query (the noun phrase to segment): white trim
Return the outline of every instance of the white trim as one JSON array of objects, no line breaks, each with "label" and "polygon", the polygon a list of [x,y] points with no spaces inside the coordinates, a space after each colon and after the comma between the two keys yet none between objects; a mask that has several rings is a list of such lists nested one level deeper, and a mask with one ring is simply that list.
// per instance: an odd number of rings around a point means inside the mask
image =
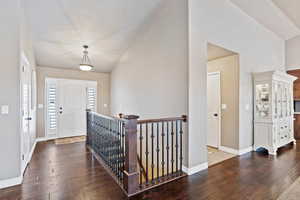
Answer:
[{"label": "white trim", "polygon": [[36,139],[31,150],[30,155],[29,153],[28,163],[31,161],[34,151],[36,147],[37,142]]},{"label": "white trim", "polygon": [[[23,108],[22,104],[23,106],[23,89],[24,77],[23,73],[26,71],[23,71],[25,65],[31,69],[31,66],[29,61],[24,51],[21,52],[20,63],[20,72],[19,70],[20,80],[19,84],[20,90],[20,95],[19,100],[20,104],[20,111],[21,109],[19,121],[20,132],[20,171],[22,175],[23,173],[23,172],[26,168],[27,164],[27,160],[23,160],[23,156],[25,156],[24,149],[23,150],[24,144],[24,135],[23,124],[24,122],[23,117],[24,119],[23,112],[24,112]],[[30,126],[28,129],[29,135],[30,133]],[[31,109],[31,104],[29,108],[29,113]]]},{"label": "white trim", "polygon": [[13,186],[22,184],[23,178],[23,176],[18,176],[20,177],[13,178],[2,180],[0,180],[0,189],[1,189]]},{"label": "white trim", "polygon": [[221,125],[222,127],[221,120],[222,112],[221,105],[222,107],[221,94],[221,71],[216,71],[214,72],[209,72],[208,71],[207,76],[218,76],[219,88],[219,109],[218,113],[219,121],[218,119],[219,123],[218,139],[218,147],[217,147],[218,149],[221,145]]},{"label": "white trim", "polygon": [[239,155],[239,151],[235,149],[223,146],[221,146],[220,145],[219,150],[232,154],[237,155]]},{"label": "white trim", "polygon": [[[44,97],[44,114],[45,124],[44,128],[45,132],[45,137],[41,140],[39,141],[46,141],[61,138],[65,138],[65,136],[60,136],[59,129],[60,129],[59,116],[57,118],[57,129],[55,134],[49,134],[48,125],[48,103],[47,90],[49,82],[66,81],[76,81],[81,82],[85,84],[86,88],[90,87],[94,87],[96,90],[96,94],[95,111],[97,111],[99,105],[98,104],[98,84],[97,80],[87,80],[75,79],[59,78],[55,78],[46,76],[45,78]],[[60,97],[60,94],[59,89],[60,91],[60,87],[59,83],[56,83],[57,89],[57,99],[61,98]],[[77,136],[82,136],[80,135],[74,135],[75,138]],[[73,136],[67,136],[72,138]]]},{"label": "white trim", "polygon": [[247,153],[253,151],[253,147],[252,146],[247,148],[238,150],[236,149],[231,148],[223,146],[221,146],[220,145],[219,150],[232,154],[237,155],[242,155]]},{"label": "white trim", "polygon": [[37,141],[36,139],[33,145],[29,154],[28,160],[26,160],[25,164],[22,168],[21,170],[21,174],[23,177],[26,168],[27,166],[30,162],[32,158],[32,156],[34,152],[37,142]]},{"label": "white trim", "polygon": [[296,70],[300,69],[300,66],[287,66],[286,69],[286,71]]},{"label": "white trim", "polygon": [[39,137],[41,138],[37,138],[36,141],[37,143],[42,142],[49,141],[50,140],[57,139],[57,137],[48,137],[50,138],[46,137]]},{"label": "white trim", "polygon": [[184,172],[189,175],[192,175],[201,171],[208,169],[208,163],[206,162],[204,163],[203,163],[194,167],[188,168],[184,166],[182,166],[182,168],[183,172]]},{"label": "white trim", "polygon": [[254,149],[252,146],[244,149],[240,149],[239,151],[239,155],[242,155],[253,151]]},{"label": "white trim", "polygon": [[[69,138],[67,137],[61,137],[55,136],[53,137],[42,137],[36,138],[36,142],[39,143],[39,142],[43,142],[51,140],[60,139],[65,138]],[[87,136],[85,135],[77,135],[80,136]],[[76,136],[75,136],[73,137],[78,137]],[[72,137],[71,135],[70,137]]]}]

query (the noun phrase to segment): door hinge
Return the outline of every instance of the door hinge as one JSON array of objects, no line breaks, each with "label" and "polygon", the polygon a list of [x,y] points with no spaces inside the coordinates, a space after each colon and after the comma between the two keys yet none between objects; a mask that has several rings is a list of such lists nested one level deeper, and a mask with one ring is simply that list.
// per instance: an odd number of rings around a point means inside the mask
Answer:
[{"label": "door hinge", "polygon": [[25,72],[25,66],[22,66],[22,72]]},{"label": "door hinge", "polygon": [[26,159],[25,158],[24,154],[22,154],[22,160]]}]

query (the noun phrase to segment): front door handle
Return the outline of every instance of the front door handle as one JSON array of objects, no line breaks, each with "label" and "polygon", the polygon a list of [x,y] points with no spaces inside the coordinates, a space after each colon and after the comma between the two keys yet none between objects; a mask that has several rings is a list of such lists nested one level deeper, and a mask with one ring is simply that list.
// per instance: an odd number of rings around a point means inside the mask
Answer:
[{"label": "front door handle", "polygon": [[24,119],[27,120],[29,121],[33,119],[30,117]]},{"label": "front door handle", "polygon": [[218,114],[216,113],[213,114],[215,115],[213,116],[218,117]]}]

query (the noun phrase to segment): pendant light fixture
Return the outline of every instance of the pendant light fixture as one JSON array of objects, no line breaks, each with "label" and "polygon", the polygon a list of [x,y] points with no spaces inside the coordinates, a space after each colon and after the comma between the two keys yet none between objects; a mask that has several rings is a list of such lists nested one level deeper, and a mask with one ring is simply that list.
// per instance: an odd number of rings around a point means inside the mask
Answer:
[{"label": "pendant light fixture", "polygon": [[93,67],[91,64],[90,60],[88,56],[88,46],[86,45],[83,46],[84,50],[83,53],[83,57],[80,65],[79,66],[80,70],[85,71],[90,71],[94,68]]}]

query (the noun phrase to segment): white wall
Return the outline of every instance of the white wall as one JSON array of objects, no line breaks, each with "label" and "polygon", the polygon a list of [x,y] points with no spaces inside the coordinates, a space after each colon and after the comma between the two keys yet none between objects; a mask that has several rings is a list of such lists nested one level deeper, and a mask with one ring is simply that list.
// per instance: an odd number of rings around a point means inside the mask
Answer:
[{"label": "white wall", "polygon": [[[135,42],[122,57],[119,63],[113,71],[111,77],[111,108],[114,115],[119,113],[139,115],[141,119],[147,119],[165,117],[173,117],[180,116],[187,113],[187,72],[187,67],[188,51],[187,46],[188,42],[187,27],[187,2],[180,0],[164,0],[156,11],[150,16],[150,20],[145,23],[140,32]],[[184,156],[185,160],[188,157]]]},{"label": "white wall", "polygon": [[170,117],[180,116],[187,113],[187,2],[180,0],[164,0],[159,7],[151,17],[151,21],[147,21],[135,42],[123,56],[120,61],[117,67],[113,70],[111,80],[111,102],[112,114],[116,115],[119,113],[139,115],[143,119],[149,118]]},{"label": "white wall", "polygon": [[[141,32],[135,43],[122,58],[118,66],[112,72],[112,113],[139,114],[142,118],[159,117],[169,115],[179,115],[186,112],[188,103],[189,129],[187,147],[188,152],[185,156],[187,167],[194,167],[207,161],[206,139],[207,123],[206,77],[207,71],[206,65],[207,61],[207,42],[213,43],[240,54],[240,98],[239,117],[240,125],[239,129],[240,135],[238,143],[240,149],[251,147],[253,142],[252,119],[252,72],[280,69],[284,71],[285,57],[285,45],[284,41],[255,21],[227,0],[189,0],[188,9],[185,1],[175,0],[164,1],[159,10],[155,13],[149,27]],[[190,31],[188,37],[186,28]]]},{"label": "white wall", "polygon": [[7,1],[3,1],[0,10],[0,42],[2,50],[0,54],[1,65],[0,80],[0,90],[1,94],[0,99],[0,105],[9,105],[9,115],[0,115],[0,125],[1,129],[0,138],[0,184],[2,180],[13,178],[20,176],[20,141],[19,124],[20,120],[19,87],[19,80],[20,46],[20,15],[21,13],[19,0],[11,0]]},{"label": "white wall", "polygon": [[300,36],[296,37],[286,41],[286,64],[287,70],[298,69],[300,69]]},{"label": "white wall", "polygon": [[[206,98],[202,98],[206,96],[206,46],[208,42],[224,47],[240,54],[240,111],[240,130],[239,145],[240,149],[246,148],[252,146],[253,142],[252,119],[252,72],[264,71],[278,69],[284,70],[285,58],[285,45],[284,41],[255,21],[227,0],[189,0],[189,119],[190,117],[189,127],[191,146],[199,146],[199,141],[206,141],[207,120],[204,113],[206,113]],[[199,160],[190,159],[189,167],[207,161],[206,153],[199,154],[199,149],[191,148],[190,157],[194,157],[198,154]],[[205,144],[200,142],[202,151],[205,151]],[[244,109],[249,105],[249,110]]]}]

